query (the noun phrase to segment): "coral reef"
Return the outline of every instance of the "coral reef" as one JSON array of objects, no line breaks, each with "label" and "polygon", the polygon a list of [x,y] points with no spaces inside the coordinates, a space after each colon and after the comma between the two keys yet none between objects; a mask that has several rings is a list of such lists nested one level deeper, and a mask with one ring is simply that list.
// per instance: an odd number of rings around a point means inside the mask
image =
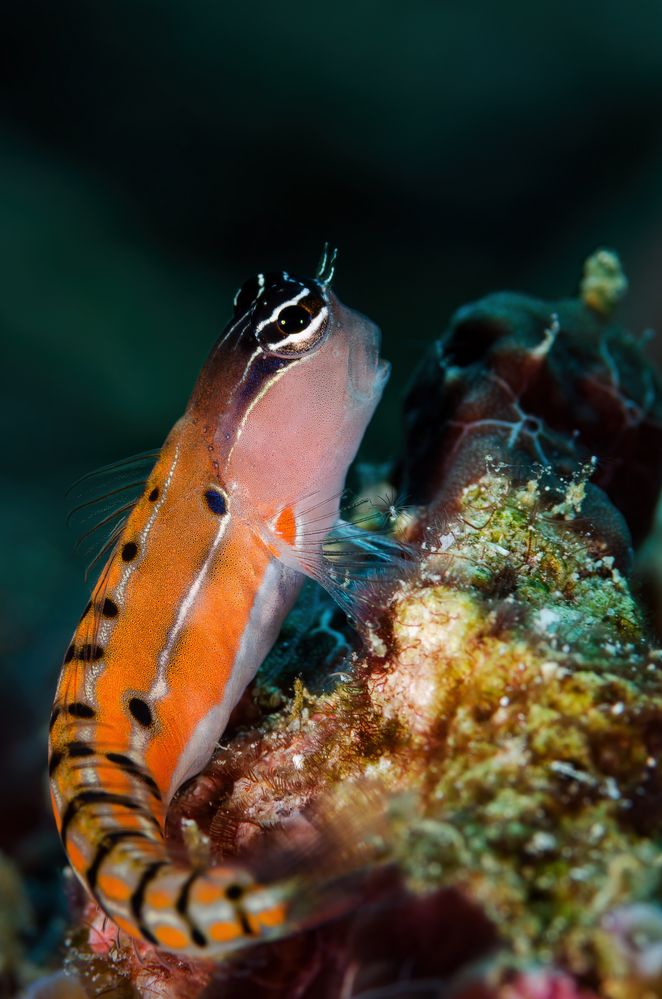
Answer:
[{"label": "coral reef", "polygon": [[662,502],[659,502],[654,527],[642,548],[637,554],[635,562],[634,585],[646,610],[651,628],[656,636],[658,643],[662,644]]},{"label": "coral reef", "polygon": [[[553,478],[574,476],[591,459],[597,463],[580,510],[613,557],[628,564],[628,537],[620,522],[624,516],[636,545],[648,534],[662,481],[662,464],[657,460],[662,444],[662,406],[658,384],[636,337],[611,322],[608,307],[625,280],[611,268],[603,275],[598,266],[606,251],[601,251],[588,260],[582,298],[547,303],[514,293],[497,293],[457,311],[444,335],[433,345],[408,396],[405,415],[407,434],[403,479],[407,495],[428,506],[434,518],[441,506],[455,507],[463,489],[485,470],[486,455],[508,464],[513,481],[528,479],[533,464],[546,468]],[[591,306],[596,300],[602,303],[600,311]]]},{"label": "coral reef", "polygon": [[31,925],[33,917],[18,871],[8,858],[0,853],[0,995],[11,994],[17,982],[30,976],[31,970],[26,960],[21,937]]},{"label": "coral reef", "polygon": [[460,310],[423,364],[406,402],[406,456],[394,473],[394,481],[419,506],[395,521],[395,531],[412,545],[412,565],[394,585],[374,588],[375,621],[356,650],[326,601],[310,592],[244,699],[208,768],[178,794],[168,819],[171,842],[200,860],[242,857],[264,878],[292,878],[299,933],[238,953],[220,966],[187,963],[125,942],[91,903],[79,900],[80,922],[68,946],[67,971],[94,996],[286,996],[300,997],[447,996],[459,999],[647,999],[662,994],[662,773],[662,651],[653,647],[643,613],[628,583],[632,548],[647,532],[662,478],[661,392],[636,340],[608,318],[624,281],[609,255],[589,263],[581,298],[552,304],[505,292]]}]

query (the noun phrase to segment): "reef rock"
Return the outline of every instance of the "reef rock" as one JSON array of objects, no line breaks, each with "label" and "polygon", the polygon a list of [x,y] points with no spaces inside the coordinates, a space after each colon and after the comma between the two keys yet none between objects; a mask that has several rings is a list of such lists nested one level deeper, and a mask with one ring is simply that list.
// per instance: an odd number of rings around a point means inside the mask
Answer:
[{"label": "reef rock", "polygon": [[642,999],[662,994],[661,830],[662,826],[662,652],[654,648],[628,580],[632,549],[647,532],[662,478],[660,390],[636,340],[608,319],[619,278],[613,267],[592,268],[580,299],[549,304],[516,294],[496,294],[459,311],[425,360],[406,403],[407,447],[393,479],[417,506],[395,521],[395,532],[410,545],[410,564],[393,585],[373,589],[374,622],[356,648],[326,602],[309,594],[243,701],[208,768],[177,795],[169,817],[170,840],[201,860],[240,856],[264,879],[291,877],[300,930],[287,938],[241,951],[219,966],[187,963],[126,942],[88,902],[68,951],[68,967],[94,996],[316,997],[411,996],[511,999]]}]

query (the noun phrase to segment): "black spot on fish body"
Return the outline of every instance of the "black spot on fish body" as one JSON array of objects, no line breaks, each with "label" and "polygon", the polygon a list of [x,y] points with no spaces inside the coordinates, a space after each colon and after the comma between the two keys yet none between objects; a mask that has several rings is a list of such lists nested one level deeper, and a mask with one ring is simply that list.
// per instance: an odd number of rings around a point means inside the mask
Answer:
[{"label": "black spot on fish body", "polygon": [[155,502],[158,498],[160,494],[160,491],[158,487],[154,487],[149,494],[147,498],[151,502]]},{"label": "black spot on fish body", "polygon": [[104,617],[113,618],[117,616],[118,612],[118,606],[113,600],[109,598],[105,598],[101,608],[101,611]]},{"label": "black spot on fish body", "polygon": [[54,750],[51,754],[49,762],[49,776],[52,777],[54,773],[58,766],[61,762],[64,757],[64,753]]},{"label": "black spot on fish body", "polygon": [[68,648],[65,655],[64,660],[65,664],[69,663],[76,655],[76,649],[74,644],[71,644]]},{"label": "black spot on fish body", "polygon": [[207,490],[204,495],[207,505],[211,512],[219,516],[225,515],[227,508],[225,497],[220,490],[213,488]]},{"label": "black spot on fish body", "polygon": [[188,908],[188,899],[192,885],[199,875],[199,872],[194,871],[183,884],[180,890],[175,906],[176,910],[182,915],[186,917]]},{"label": "black spot on fish body", "polygon": [[136,697],[132,697],[129,702],[129,710],[132,715],[139,723],[145,727],[149,727],[152,723],[152,713],[150,707],[143,699]]},{"label": "black spot on fish body", "polygon": [[70,716],[82,719],[90,719],[95,717],[95,711],[89,706],[81,702],[73,702],[67,706],[67,711]]},{"label": "black spot on fish body", "polygon": [[98,644],[86,643],[78,650],[78,657],[84,662],[92,662],[97,661],[103,657],[104,653],[104,648]]},{"label": "black spot on fish body", "polygon": [[123,561],[128,562],[132,561],[136,556],[138,550],[136,542],[128,542],[123,545],[121,552],[121,556]]},{"label": "black spot on fish body", "polygon": [[74,758],[81,757],[87,757],[94,755],[95,751],[92,747],[85,743],[80,741],[73,741],[68,744],[67,751],[69,756]]}]

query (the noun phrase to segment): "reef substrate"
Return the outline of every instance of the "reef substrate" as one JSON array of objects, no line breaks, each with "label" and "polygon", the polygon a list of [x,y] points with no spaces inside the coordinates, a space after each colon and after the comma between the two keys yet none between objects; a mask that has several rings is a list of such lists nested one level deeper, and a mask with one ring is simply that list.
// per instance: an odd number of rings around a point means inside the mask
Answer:
[{"label": "reef substrate", "polygon": [[238,953],[219,966],[184,962],[125,941],[90,903],[85,903],[67,949],[68,985],[104,997],[314,997],[443,996],[447,999],[647,999],[662,995],[662,772],[662,660],[630,582],[634,548],[648,532],[662,477],[662,407],[659,387],[637,340],[610,320],[624,283],[617,259],[603,250],[589,261],[579,298],[552,304],[505,292],[460,310],[426,357],[406,401],[406,453],[391,478],[412,503],[394,518],[394,534],[410,546],[409,563],[394,583],[373,587],[374,622],[353,652],[329,605],[310,594],[286,628],[277,649],[243,699],[212,763],[176,798],[168,820],[173,846],[200,860],[243,857],[263,878],[292,878],[300,932]]}]

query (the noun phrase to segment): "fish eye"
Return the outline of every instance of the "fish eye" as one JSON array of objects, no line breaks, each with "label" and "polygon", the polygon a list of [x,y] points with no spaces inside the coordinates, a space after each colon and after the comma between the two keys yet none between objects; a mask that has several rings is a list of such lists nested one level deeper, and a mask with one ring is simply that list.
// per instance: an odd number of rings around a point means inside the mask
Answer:
[{"label": "fish eye", "polygon": [[329,328],[328,324],[329,306],[314,288],[309,288],[299,283],[301,289],[296,296],[282,301],[284,289],[277,289],[277,293],[272,296],[267,292],[263,298],[258,297],[256,317],[255,335],[263,350],[281,357],[288,357],[309,352],[325,338]]},{"label": "fish eye", "polygon": [[311,320],[311,316],[307,309],[299,305],[294,305],[286,308],[281,311],[277,321],[277,326],[279,330],[286,335],[289,335],[303,331],[309,324]]}]

